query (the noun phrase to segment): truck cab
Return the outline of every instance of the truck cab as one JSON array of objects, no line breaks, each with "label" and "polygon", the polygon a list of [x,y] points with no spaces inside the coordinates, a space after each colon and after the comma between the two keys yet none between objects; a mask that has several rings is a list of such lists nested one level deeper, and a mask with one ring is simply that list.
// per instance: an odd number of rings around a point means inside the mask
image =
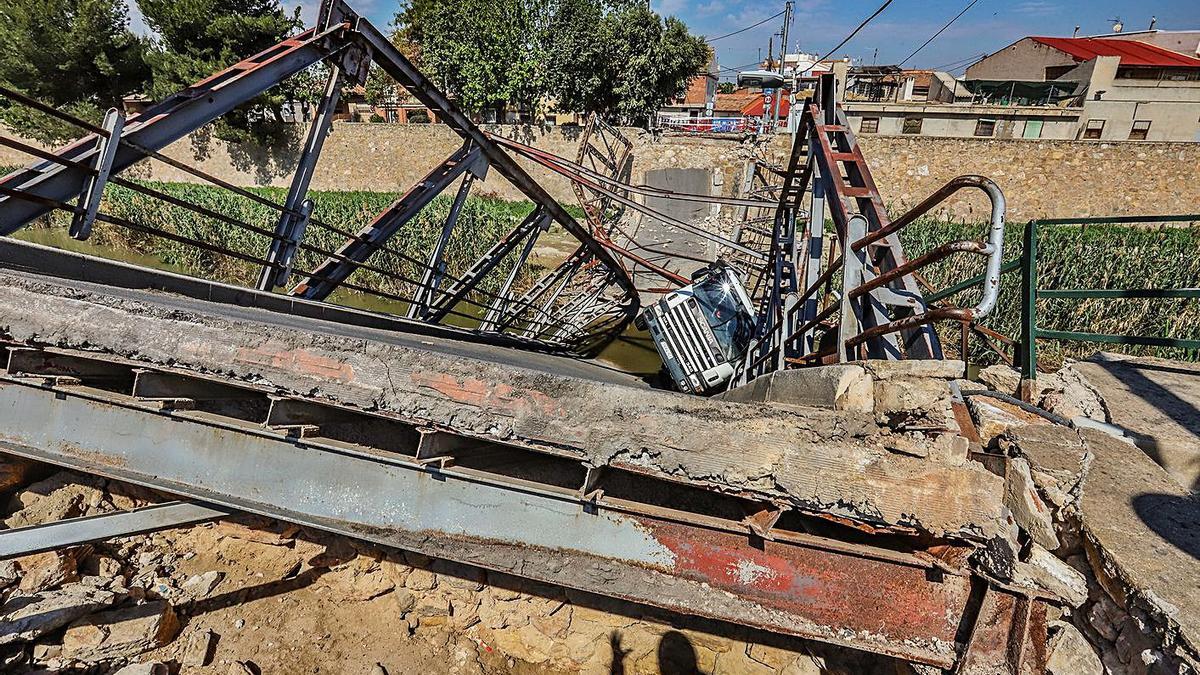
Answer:
[{"label": "truck cab", "polygon": [[735,269],[719,261],[693,274],[692,284],[672,292],[645,309],[636,319],[637,327],[649,332],[666,369],[675,385],[682,392],[702,395],[722,391],[735,374],[737,364],[744,355],[752,335],[755,317],[755,308]]}]

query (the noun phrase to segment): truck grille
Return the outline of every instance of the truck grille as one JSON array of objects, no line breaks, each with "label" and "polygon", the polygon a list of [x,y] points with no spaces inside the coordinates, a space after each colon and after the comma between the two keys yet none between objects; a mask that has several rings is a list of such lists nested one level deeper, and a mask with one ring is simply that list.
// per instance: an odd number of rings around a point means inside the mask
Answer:
[{"label": "truck grille", "polygon": [[716,366],[723,361],[713,349],[708,340],[709,333],[707,325],[699,319],[694,308],[694,300],[689,300],[666,309],[666,320],[662,322],[671,342],[678,346],[676,351],[687,374],[695,374]]}]

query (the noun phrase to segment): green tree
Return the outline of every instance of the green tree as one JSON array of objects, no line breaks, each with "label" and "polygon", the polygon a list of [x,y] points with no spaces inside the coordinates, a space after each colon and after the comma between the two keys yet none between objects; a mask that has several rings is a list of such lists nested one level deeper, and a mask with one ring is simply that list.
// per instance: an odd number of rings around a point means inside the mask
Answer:
[{"label": "green tree", "polygon": [[[142,90],[148,82],[150,71],[146,61],[148,43],[128,30],[127,6],[123,0],[4,0],[0,7],[0,83],[94,123],[100,121],[106,108],[120,107],[122,97]],[[81,129],[0,98],[0,119],[17,134],[50,143],[55,143],[82,135]]]},{"label": "green tree", "polygon": [[600,113],[613,122],[624,124],[644,124],[667,101],[683,94],[689,80],[698,73],[710,57],[710,50],[701,38],[691,35],[683,22],[674,17],[662,18],[640,0],[560,0],[553,24],[549,52],[554,54],[555,64],[551,71],[549,89],[560,110]]},{"label": "green tree", "polygon": [[733,82],[720,82],[718,86],[718,93],[723,94],[732,94],[736,92],[737,88],[736,84]]},{"label": "green tree", "polygon": [[513,103],[532,110],[547,96],[555,100],[559,111],[597,112],[618,123],[644,123],[669,99],[682,94],[689,79],[699,71],[710,55],[703,39],[690,35],[685,25],[674,17],[663,19],[640,0],[407,0],[396,17],[397,39],[429,75],[468,111],[476,112]]},{"label": "green tree", "polygon": [[[303,27],[298,8],[289,16],[277,0],[138,0],[148,25],[158,34],[158,48],[149,57],[153,72],[152,96],[157,100],[163,98],[270,47]],[[303,77],[280,85],[233,110],[216,123],[213,131],[218,138],[235,143],[252,142],[262,145],[271,145],[295,131],[291,125],[284,123],[279,111],[284,102],[311,97],[311,88]]]},{"label": "green tree", "polygon": [[396,16],[397,42],[409,45],[408,50],[439,86],[455,97],[463,108],[471,112],[502,108],[507,102],[533,109],[546,91],[545,70],[547,60],[546,37],[552,0],[408,0]]}]

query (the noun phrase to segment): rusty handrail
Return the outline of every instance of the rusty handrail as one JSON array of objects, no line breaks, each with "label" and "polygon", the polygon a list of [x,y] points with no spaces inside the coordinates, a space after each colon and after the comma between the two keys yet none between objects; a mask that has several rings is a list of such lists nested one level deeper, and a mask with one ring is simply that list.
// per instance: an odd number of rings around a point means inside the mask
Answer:
[{"label": "rusty handrail", "polygon": [[974,319],[982,318],[993,310],[998,298],[1002,260],[1006,202],[1003,193],[997,184],[989,178],[977,175],[964,175],[951,180],[915,207],[887,225],[854,242],[850,247],[856,251],[860,251],[867,246],[902,230],[959,190],[966,188],[976,188],[986,193],[991,201],[991,224],[985,249],[977,252],[988,254],[983,285],[983,296],[970,313]]}]

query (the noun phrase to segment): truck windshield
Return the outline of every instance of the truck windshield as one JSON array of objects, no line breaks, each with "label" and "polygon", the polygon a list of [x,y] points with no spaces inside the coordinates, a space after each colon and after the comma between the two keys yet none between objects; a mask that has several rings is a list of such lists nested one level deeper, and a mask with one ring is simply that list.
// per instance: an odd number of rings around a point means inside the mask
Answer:
[{"label": "truck windshield", "polygon": [[749,343],[752,330],[752,318],[739,301],[731,281],[723,275],[712,275],[693,286],[694,295],[704,314],[727,360],[731,361],[741,357]]}]

